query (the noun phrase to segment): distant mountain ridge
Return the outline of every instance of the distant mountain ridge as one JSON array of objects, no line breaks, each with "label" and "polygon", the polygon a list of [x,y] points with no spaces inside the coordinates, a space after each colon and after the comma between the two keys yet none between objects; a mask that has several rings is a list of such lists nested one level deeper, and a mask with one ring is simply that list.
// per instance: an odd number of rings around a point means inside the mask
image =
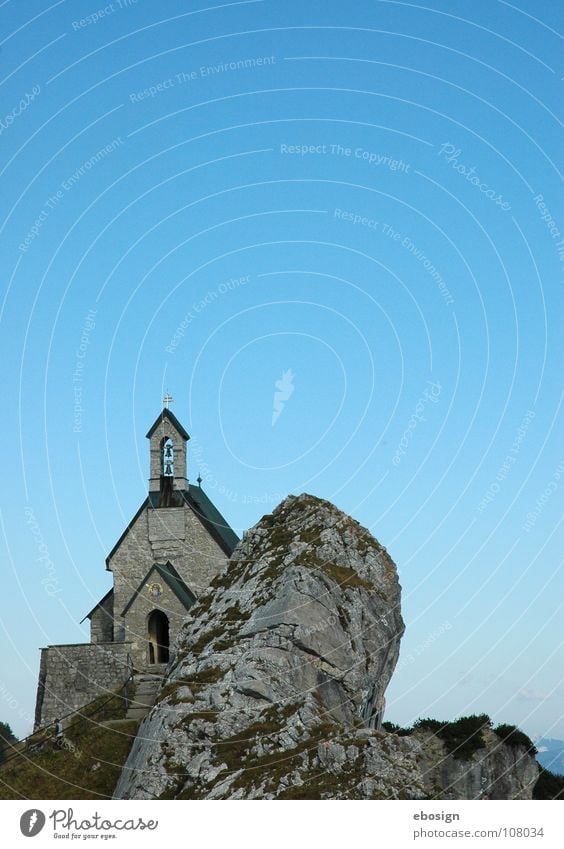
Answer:
[{"label": "distant mountain ridge", "polygon": [[536,756],[537,761],[545,768],[556,774],[564,775],[564,741],[551,738],[539,738],[534,742],[538,752]]}]

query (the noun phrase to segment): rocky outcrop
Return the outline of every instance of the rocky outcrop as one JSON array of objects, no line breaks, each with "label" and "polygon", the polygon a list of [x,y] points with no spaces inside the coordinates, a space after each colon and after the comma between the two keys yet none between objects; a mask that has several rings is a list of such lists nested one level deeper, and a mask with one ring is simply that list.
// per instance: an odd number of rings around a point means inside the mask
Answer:
[{"label": "rocky outcrop", "polygon": [[394,564],[384,548],[363,527],[326,501],[304,495],[288,498],[270,515],[264,517],[237,547],[227,567],[193,609],[179,637],[174,661],[155,706],[142,724],[115,791],[116,798],[481,798],[530,798],[534,759],[490,736],[486,745],[464,763],[447,753],[440,739],[423,731],[402,737],[381,730],[385,690],[396,664],[404,626],[400,611],[400,589]]},{"label": "rocky outcrop", "polygon": [[480,748],[469,758],[457,758],[452,755],[446,755],[442,744],[433,735],[425,735],[424,746],[427,752],[428,783],[432,795],[447,799],[531,799],[533,789],[538,777],[539,771],[537,762],[526,746],[505,744],[491,729],[485,728],[482,733],[484,746]]}]

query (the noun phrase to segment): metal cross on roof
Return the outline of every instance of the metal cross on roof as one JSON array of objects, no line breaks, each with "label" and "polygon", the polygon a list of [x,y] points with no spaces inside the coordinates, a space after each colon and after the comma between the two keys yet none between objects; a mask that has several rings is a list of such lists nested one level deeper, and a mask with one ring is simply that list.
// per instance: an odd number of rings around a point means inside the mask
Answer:
[{"label": "metal cross on roof", "polygon": [[170,404],[174,401],[173,397],[167,392],[164,396],[162,400],[163,406],[167,409],[169,409]]}]

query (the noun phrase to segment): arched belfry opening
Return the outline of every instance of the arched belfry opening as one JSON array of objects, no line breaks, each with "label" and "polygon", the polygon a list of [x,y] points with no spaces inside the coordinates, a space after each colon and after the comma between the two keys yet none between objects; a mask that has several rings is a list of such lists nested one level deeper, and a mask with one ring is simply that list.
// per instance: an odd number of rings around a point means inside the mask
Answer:
[{"label": "arched belfry opening", "polygon": [[174,445],[173,440],[169,437],[165,437],[162,441],[162,473],[164,477],[174,477]]},{"label": "arched belfry opening", "polygon": [[160,494],[161,492],[160,506],[165,507],[170,506],[173,500],[174,482],[174,444],[171,436],[164,436],[161,440],[160,449],[161,457]]},{"label": "arched belfry opening", "polygon": [[159,610],[153,610],[149,615],[147,620],[148,638],[148,661],[149,665],[167,663],[169,659],[169,620],[165,613]]}]

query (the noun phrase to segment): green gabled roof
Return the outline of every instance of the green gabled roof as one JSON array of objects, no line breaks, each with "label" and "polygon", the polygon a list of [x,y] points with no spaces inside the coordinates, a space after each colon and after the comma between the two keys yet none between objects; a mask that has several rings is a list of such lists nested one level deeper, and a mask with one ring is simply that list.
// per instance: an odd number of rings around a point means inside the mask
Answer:
[{"label": "green gabled roof", "polygon": [[[189,484],[189,490],[175,492],[174,495],[179,497],[180,501],[174,506],[188,505],[227,556],[231,556],[232,552],[240,540],[219,511],[207,496],[200,486]],[[149,506],[159,508],[160,492],[150,492],[148,499]],[[109,556],[111,557],[121,539]]]},{"label": "green gabled roof", "polygon": [[200,486],[189,484],[188,498],[188,502],[196,514],[203,522],[206,527],[215,538],[220,546],[229,557],[239,541],[238,537],[205,493]]},{"label": "green gabled roof", "polygon": [[114,591],[112,587],[89,612],[83,618],[79,624],[82,624],[86,619],[91,617],[95,610],[103,604]]},{"label": "green gabled roof", "polygon": [[189,440],[190,436],[183,426],[169,408],[164,408],[163,409],[146,435],[147,438],[150,438],[158,426],[167,418],[185,440]]},{"label": "green gabled roof", "polygon": [[[200,486],[189,484],[189,491],[180,493],[183,502],[189,505],[227,556],[230,556],[239,541],[238,537],[208,497]],[[143,511],[147,506],[158,507],[159,492],[151,492],[141,505],[130,522],[124,530],[106,558],[106,568],[109,569],[109,562]]]},{"label": "green gabled roof", "polygon": [[196,600],[196,596],[192,593],[170,562],[169,561],[165,564],[160,564],[156,563],[149,569],[144,578],[122,612],[121,616],[125,615],[144,587],[153,571],[156,571],[174,593],[186,609],[189,610]]}]

